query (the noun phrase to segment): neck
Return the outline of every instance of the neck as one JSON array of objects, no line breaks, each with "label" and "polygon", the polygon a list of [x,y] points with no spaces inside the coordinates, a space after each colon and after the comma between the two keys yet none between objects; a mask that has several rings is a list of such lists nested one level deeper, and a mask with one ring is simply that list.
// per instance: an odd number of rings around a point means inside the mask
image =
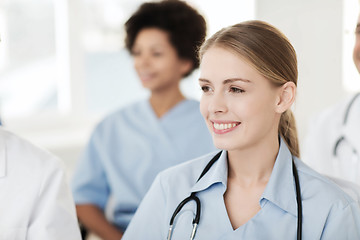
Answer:
[{"label": "neck", "polygon": [[264,139],[260,142],[255,145],[245,149],[228,151],[228,179],[236,182],[241,185],[246,186],[251,186],[259,184],[267,184],[272,172],[273,167],[279,150],[279,146],[278,135],[276,134],[275,136]]},{"label": "neck", "polygon": [[161,117],[177,104],[183,100],[185,99],[185,98],[181,92],[179,86],[176,87],[172,89],[168,89],[165,91],[152,92],[149,100],[152,107],[154,111],[158,118],[160,118]]}]

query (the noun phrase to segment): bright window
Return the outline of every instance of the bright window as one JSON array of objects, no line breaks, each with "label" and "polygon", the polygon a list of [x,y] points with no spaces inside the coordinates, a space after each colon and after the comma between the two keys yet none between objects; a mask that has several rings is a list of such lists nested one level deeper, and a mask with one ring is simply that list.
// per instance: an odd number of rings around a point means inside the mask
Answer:
[{"label": "bright window", "polygon": [[16,115],[33,114],[40,111],[56,109],[57,103],[57,95],[55,67],[55,46],[54,23],[54,8],[52,0],[2,0],[0,3],[0,33],[1,37],[0,48],[0,115],[12,116]]}]

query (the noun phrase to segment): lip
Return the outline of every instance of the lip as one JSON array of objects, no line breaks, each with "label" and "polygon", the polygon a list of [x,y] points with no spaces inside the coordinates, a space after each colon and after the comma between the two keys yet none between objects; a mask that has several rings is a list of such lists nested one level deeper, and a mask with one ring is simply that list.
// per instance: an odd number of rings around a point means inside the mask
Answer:
[{"label": "lip", "polygon": [[147,75],[148,76],[141,75],[143,76],[139,76],[139,78],[140,78],[142,82],[147,82],[151,81],[152,77]]},{"label": "lip", "polygon": [[138,75],[141,81],[144,82],[148,82],[152,80],[154,78],[155,74],[153,73],[139,73],[138,71]]},{"label": "lip", "polygon": [[[241,123],[242,122],[230,121],[226,121],[214,120],[210,120],[212,127],[213,132],[216,134],[225,134],[230,132],[236,129]],[[215,124],[235,124],[235,126],[233,127],[228,128],[224,129],[216,129],[214,125]]]}]

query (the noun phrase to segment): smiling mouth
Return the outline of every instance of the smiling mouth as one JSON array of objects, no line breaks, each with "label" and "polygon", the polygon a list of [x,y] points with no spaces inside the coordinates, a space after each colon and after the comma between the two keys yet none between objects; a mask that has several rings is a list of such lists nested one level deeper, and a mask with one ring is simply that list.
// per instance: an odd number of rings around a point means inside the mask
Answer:
[{"label": "smiling mouth", "polygon": [[152,79],[153,78],[153,74],[139,74],[140,79],[143,81],[148,81]]},{"label": "smiling mouth", "polygon": [[238,125],[235,123],[230,123],[226,124],[220,123],[222,124],[217,123],[213,123],[214,128],[218,130],[224,130],[232,128],[236,126]]},{"label": "smiling mouth", "polygon": [[239,125],[240,125],[240,122],[226,123],[218,123],[212,122],[214,131],[216,133],[225,133],[231,131]]}]

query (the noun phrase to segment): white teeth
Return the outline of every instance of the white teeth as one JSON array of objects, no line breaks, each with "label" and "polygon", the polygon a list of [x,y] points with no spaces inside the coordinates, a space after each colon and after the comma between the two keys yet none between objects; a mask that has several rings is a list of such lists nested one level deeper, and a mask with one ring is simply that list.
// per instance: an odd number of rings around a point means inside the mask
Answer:
[{"label": "white teeth", "polygon": [[214,123],[213,125],[215,129],[219,130],[223,130],[232,128],[236,126],[238,125],[235,123],[222,124],[221,122],[221,124],[217,123]]}]

